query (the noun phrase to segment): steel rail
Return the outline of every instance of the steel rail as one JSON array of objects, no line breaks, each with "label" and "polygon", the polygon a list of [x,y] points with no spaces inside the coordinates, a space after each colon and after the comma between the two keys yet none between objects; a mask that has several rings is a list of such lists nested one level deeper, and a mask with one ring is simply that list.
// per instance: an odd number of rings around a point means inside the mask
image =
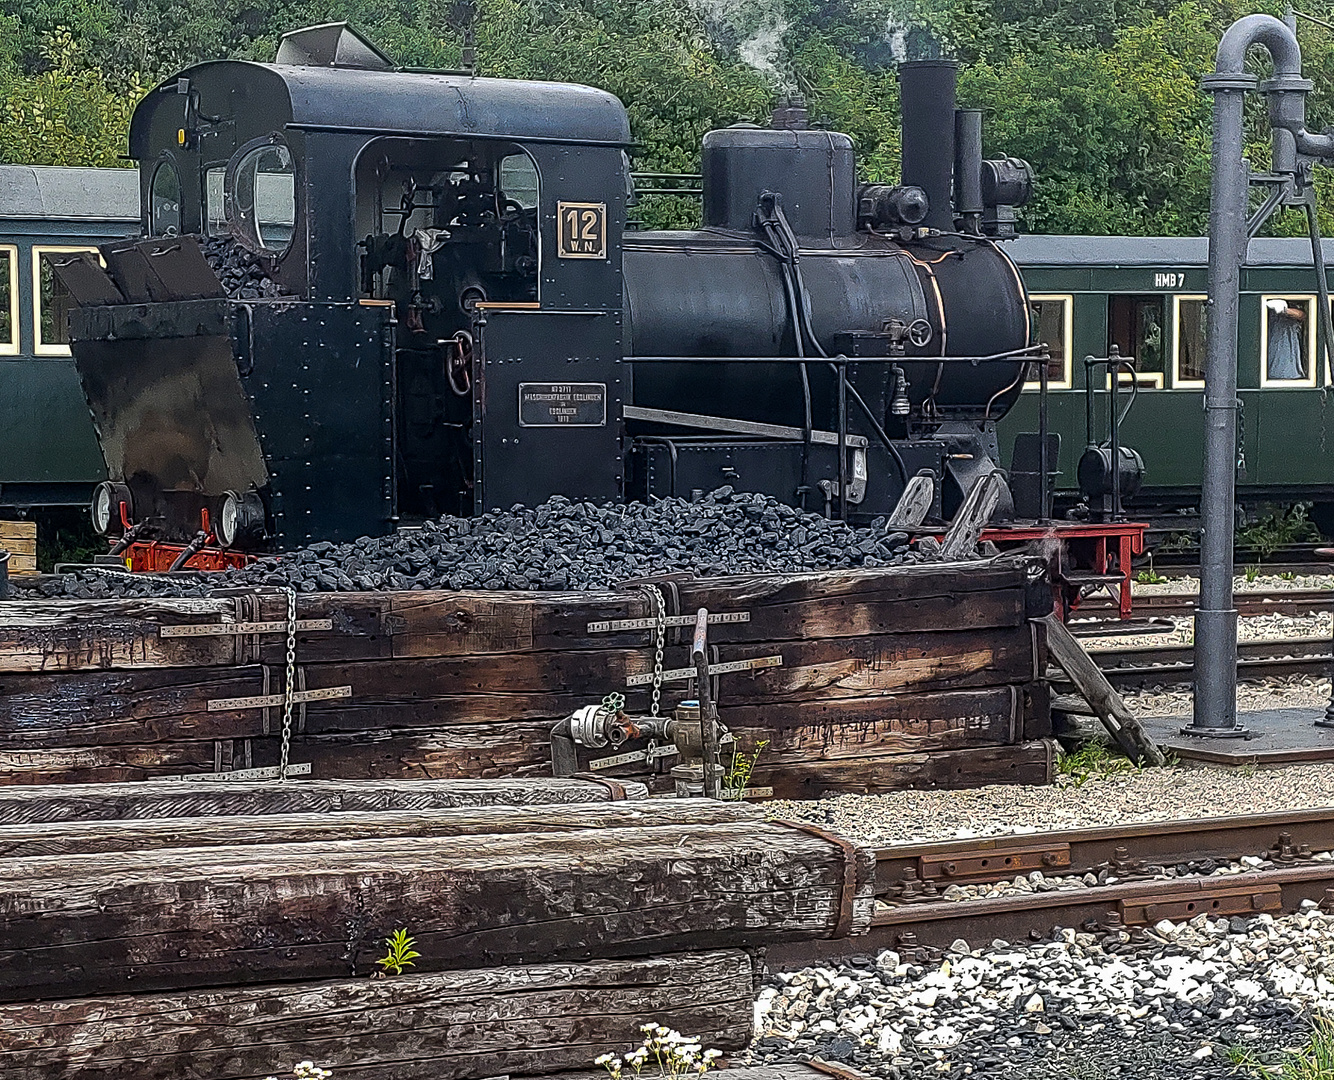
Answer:
[{"label": "steel rail", "polygon": [[1116,936],[1114,940],[1128,944],[1143,938],[1143,928],[1164,919],[1179,923],[1202,914],[1245,918],[1258,913],[1278,914],[1298,911],[1303,901],[1316,901],[1328,910],[1334,902],[1334,863],[1323,863],[1219,877],[1202,877],[1131,882],[1055,892],[1033,893],[970,901],[941,901],[878,907],[867,935],[788,943],[767,949],[765,960],[771,970],[788,970],[893,949],[910,958],[931,960],[930,950],[943,949],[962,939],[971,949],[999,940],[1010,943],[1053,939],[1061,928]]},{"label": "steel rail", "polygon": [[[1195,645],[1184,644],[1096,650],[1090,653],[1111,683],[1119,689],[1136,689],[1189,681],[1195,665]],[[1324,636],[1245,642],[1238,646],[1238,677],[1252,679],[1306,674],[1325,675],[1334,661],[1330,640]],[[1070,684],[1067,678],[1058,668],[1048,671],[1049,682],[1064,688]]]},{"label": "steel rail", "polygon": [[[1334,591],[1315,589],[1294,589],[1278,591],[1236,592],[1234,596],[1236,609],[1243,616],[1278,614],[1289,616],[1319,613],[1334,610]],[[1193,616],[1198,598],[1196,594],[1151,594],[1135,596],[1133,602],[1136,613],[1148,617],[1184,617]],[[1088,616],[1112,615],[1119,612],[1119,601],[1101,597],[1091,597],[1084,600],[1071,616],[1076,620]],[[1072,631],[1078,632],[1078,622],[1072,624]]]},{"label": "steel rail", "polygon": [[877,894],[884,895],[903,881],[934,882],[936,886],[994,883],[1038,870],[1049,876],[1081,875],[1106,866],[1123,866],[1118,875],[1124,877],[1134,872],[1128,864],[1171,865],[1208,858],[1234,861],[1242,856],[1285,857],[1277,848],[1334,850],[1334,810],[1334,806],[1314,809],[1151,822],[894,845],[877,849]]}]

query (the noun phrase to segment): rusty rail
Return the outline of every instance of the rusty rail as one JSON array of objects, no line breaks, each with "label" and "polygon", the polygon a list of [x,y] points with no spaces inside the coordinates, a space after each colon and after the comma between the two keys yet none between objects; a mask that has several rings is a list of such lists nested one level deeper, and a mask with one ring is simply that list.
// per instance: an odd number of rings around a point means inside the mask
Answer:
[{"label": "rusty rail", "polygon": [[[1334,849],[1334,806],[1318,809],[1135,824],[892,846],[877,851],[877,895],[892,901],[878,906],[869,935],[839,941],[807,942],[769,950],[768,964],[776,970],[890,949],[943,948],[960,939],[976,947],[1000,938],[1011,942],[1050,936],[1057,927],[1139,935],[1144,927],[1165,919],[1177,922],[1203,914],[1240,917],[1297,910],[1303,900],[1334,904],[1334,861],[1310,861],[1311,852]],[[960,901],[939,900],[939,892],[950,884],[988,884],[1041,870],[1046,876],[1078,875],[1110,867],[1119,879],[1115,884]],[[1278,868],[1221,876],[1149,877],[1152,867],[1205,860],[1234,861],[1244,856],[1262,856],[1279,864]]]}]

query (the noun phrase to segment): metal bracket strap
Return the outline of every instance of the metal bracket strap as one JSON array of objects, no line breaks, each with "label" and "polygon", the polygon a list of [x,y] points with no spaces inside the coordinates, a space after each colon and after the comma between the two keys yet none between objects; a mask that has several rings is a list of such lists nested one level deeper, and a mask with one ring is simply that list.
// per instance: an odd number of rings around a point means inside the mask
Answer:
[{"label": "metal bracket strap", "polygon": [[[241,697],[209,700],[206,707],[209,712],[267,708],[283,705],[286,699],[285,694],[268,694],[248,697]],[[343,686],[293,692],[291,699],[294,704],[303,704],[308,702],[352,698],[352,686]]]},{"label": "metal bracket strap", "polygon": [[[162,781],[217,782],[235,782],[274,779],[280,778],[280,768],[276,766],[247,768],[223,772],[172,775],[154,779]],[[304,763],[290,763],[286,769],[286,776],[303,775],[310,775],[312,770],[311,762]]]},{"label": "metal bracket strap", "polygon": [[858,849],[855,844],[843,837],[808,823],[775,818],[773,824],[789,827],[835,845],[843,856],[843,880],[837,920],[832,938],[847,937],[852,927],[858,883]]},{"label": "metal bracket strap", "polygon": [[[288,631],[288,624],[284,619],[275,621],[210,624],[185,624],[159,626],[159,638],[180,638],[243,635],[267,633],[282,633]],[[332,618],[296,620],[294,628],[299,631],[306,630],[332,630]]]},{"label": "metal bracket strap", "polygon": [[[655,628],[660,623],[667,627],[695,626],[696,620],[695,615],[666,616],[662,621],[656,618],[641,618],[590,622],[587,626],[588,634],[638,630]],[[750,612],[732,612],[730,613],[709,613],[708,624],[732,624],[750,622]]]},{"label": "metal bracket strap", "polygon": [[[783,662],[781,654],[747,660],[730,661],[709,666],[708,671],[709,676],[753,670],[781,667]],[[680,681],[695,678],[697,673],[694,667],[662,671],[661,681]],[[654,675],[650,673],[627,676],[626,685],[630,687],[648,685],[654,681]]]},{"label": "metal bracket strap", "polygon": [[674,745],[666,745],[653,748],[630,751],[589,761],[588,770],[595,771],[628,764],[641,764],[648,765],[659,759],[680,754],[679,749]]}]

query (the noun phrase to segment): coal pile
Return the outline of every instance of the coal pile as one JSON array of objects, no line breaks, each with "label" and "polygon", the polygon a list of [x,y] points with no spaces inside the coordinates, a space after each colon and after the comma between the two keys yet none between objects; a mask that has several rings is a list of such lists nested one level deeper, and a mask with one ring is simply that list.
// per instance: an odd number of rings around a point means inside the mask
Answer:
[{"label": "coal pile", "polygon": [[197,236],[197,240],[204,258],[217,276],[228,296],[233,299],[265,299],[286,295],[288,291],[270,278],[259,257],[229,237],[211,237]]},{"label": "coal pile", "polygon": [[886,531],[883,517],[860,529],[789,507],[766,495],[736,493],[726,486],[694,502],[673,498],[646,505],[641,503],[592,505],[557,496],[535,508],[516,507],[471,518],[446,517],[388,536],[340,544],[323,542],[277,557],[266,558],[242,570],[189,577],[148,577],[93,570],[43,579],[30,588],[29,595],[80,598],[160,596],[203,596],[218,588],[290,585],[301,592],[448,589],[550,590],[597,590],[648,575],[685,571],[701,577],[754,572],[788,572],[897,565],[918,560],[905,533]]}]

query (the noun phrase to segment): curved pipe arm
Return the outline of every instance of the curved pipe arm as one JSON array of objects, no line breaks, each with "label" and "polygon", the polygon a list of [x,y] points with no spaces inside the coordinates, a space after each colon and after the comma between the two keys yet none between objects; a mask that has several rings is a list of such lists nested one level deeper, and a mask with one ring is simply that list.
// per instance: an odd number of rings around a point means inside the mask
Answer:
[{"label": "curved pipe arm", "polygon": [[1215,70],[1216,74],[1243,74],[1246,53],[1252,45],[1262,44],[1271,55],[1276,76],[1291,75],[1301,76],[1301,51],[1295,35],[1290,28],[1275,16],[1264,14],[1252,14],[1234,22],[1225,33],[1217,49]]}]

